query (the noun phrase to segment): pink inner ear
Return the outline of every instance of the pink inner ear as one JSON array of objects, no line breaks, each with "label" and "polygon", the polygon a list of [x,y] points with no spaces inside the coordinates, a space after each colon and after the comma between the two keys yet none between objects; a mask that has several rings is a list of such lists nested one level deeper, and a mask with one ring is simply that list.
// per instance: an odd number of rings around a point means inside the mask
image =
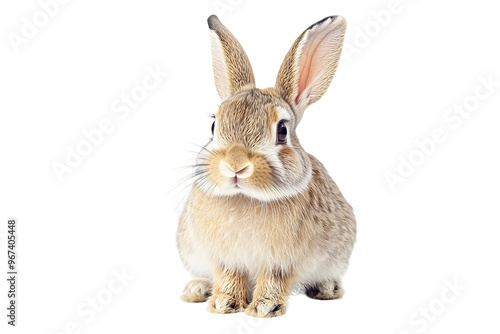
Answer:
[{"label": "pink inner ear", "polygon": [[328,47],[332,43],[328,40],[328,36],[332,31],[326,30],[318,32],[314,31],[310,33],[308,40],[303,46],[299,63],[299,69],[298,92],[295,101],[296,105],[303,98],[302,93],[317,79],[325,65],[325,57],[328,51]]}]

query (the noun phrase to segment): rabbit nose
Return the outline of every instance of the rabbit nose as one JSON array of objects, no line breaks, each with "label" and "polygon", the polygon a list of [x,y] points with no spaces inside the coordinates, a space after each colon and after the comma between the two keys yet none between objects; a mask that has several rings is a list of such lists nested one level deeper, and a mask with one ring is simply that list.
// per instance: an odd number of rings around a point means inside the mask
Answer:
[{"label": "rabbit nose", "polygon": [[225,161],[221,159],[220,166],[221,173],[225,175],[225,176],[233,178],[234,177],[242,178],[247,178],[252,175],[254,168],[253,164],[251,162],[247,162],[241,166],[236,167],[236,168],[232,166]]}]

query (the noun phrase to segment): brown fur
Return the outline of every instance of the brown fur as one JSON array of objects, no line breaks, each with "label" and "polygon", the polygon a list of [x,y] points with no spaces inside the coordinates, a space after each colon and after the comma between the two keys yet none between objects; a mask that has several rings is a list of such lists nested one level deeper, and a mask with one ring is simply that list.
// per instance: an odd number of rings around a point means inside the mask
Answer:
[{"label": "brown fur", "polygon": [[[307,296],[317,299],[336,299],[344,296],[340,281],[346,270],[355,240],[356,223],[352,209],[322,164],[302,148],[296,134],[296,128],[306,107],[315,102],[325,93],[337,67],[345,29],[345,21],[340,17],[328,17],[309,27],[296,41],[286,56],[277,78],[276,88],[256,89],[249,61],[240,44],[215,16],[208,18],[211,31],[214,72],[217,90],[223,101],[216,115],[214,137],[202,150],[197,159],[198,175],[179,221],[177,240],[180,257],[194,278],[183,291],[182,300],[189,302],[198,302],[208,299],[208,310],[215,313],[231,313],[243,311],[252,316],[271,317],[285,314],[288,294],[296,284],[305,285]],[[276,126],[283,117],[288,131],[286,142],[276,142]]]}]

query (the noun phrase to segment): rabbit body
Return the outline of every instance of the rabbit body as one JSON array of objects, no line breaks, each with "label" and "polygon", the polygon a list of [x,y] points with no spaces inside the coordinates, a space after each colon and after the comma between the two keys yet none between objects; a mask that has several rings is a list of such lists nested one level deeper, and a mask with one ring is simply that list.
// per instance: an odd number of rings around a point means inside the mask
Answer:
[{"label": "rabbit body", "polygon": [[259,273],[265,270],[271,271],[278,269],[294,273],[294,286],[313,286],[317,283],[334,280],[339,283],[347,268],[349,258],[355,241],[356,225],[352,209],[340,192],[338,188],[321,163],[311,155],[308,155],[312,165],[312,182],[305,191],[295,197],[274,202],[260,202],[242,195],[228,197],[208,196],[195,186],[192,191],[179,221],[178,238],[179,251],[184,264],[193,276],[213,279],[213,269],[221,263],[232,270],[246,273],[250,281],[256,281]]}]

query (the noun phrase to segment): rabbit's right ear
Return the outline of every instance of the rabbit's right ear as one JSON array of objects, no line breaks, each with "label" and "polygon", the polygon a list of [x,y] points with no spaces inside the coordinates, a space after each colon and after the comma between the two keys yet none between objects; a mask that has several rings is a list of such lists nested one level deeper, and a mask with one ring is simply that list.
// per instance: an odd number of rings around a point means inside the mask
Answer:
[{"label": "rabbit's right ear", "polygon": [[218,93],[222,100],[225,100],[239,90],[245,87],[255,87],[255,81],[253,71],[248,58],[245,52],[240,44],[227,28],[223,25],[215,15],[208,17],[208,23],[211,35],[211,43],[213,66],[216,88]]},{"label": "rabbit's right ear", "polygon": [[307,106],[319,100],[328,88],[335,73],[340,58],[346,27],[346,20],[341,16],[330,16],[312,25],[299,36],[287,54],[280,68],[276,82],[276,87],[282,96],[290,105],[293,109],[299,121],[302,116],[303,112]]}]

